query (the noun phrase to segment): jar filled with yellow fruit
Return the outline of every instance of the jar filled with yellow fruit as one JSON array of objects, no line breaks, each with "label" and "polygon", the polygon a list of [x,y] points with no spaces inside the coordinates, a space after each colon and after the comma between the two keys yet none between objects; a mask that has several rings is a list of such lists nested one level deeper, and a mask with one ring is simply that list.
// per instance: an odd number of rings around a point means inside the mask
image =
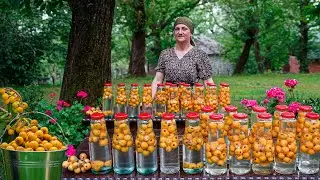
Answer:
[{"label": "jar filled with yellow fruit", "polygon": [[129,174],[133,172],[135,167],[134,160],[133,138],[131,133],[129,124],[128,119],[128,115],[124,113],[117,113],[115,115],[114,128],[114,132],[112,140],[113,164],[113,169],[115,173],[120,174]]},{"label": "jar filled with yellow fruit", "polygon": [[152,107],[153,109],[152,104],[152,91],[151,84],[144,84],[143,90],[142,101],[142,112],[148,113],[152,115],[153,112]]},{"label": "jar filled with yellow fruit", "polygon": [[164,113],[162,117],[161,123],[160,142],[159,146],[160,158],[160,171],[163,173],[168,174],[172,174],[176,173],[180,171],[179,148],[179,140],[177,131],[177,127],[175,119],[175,115],[171,113]]},{"label": "jar filled with yellow fruit", "polygon": [[104,114],[102,113],[94,113],[90,116],[91,120],[90,127],[89,144],[89,148],[90,158],[93,164],[92,168],[92,172],[95,174],[105,174],[112,170],[112,158],[110,150],[109,141],[109,137],[107,131],[106,124],[104,118]]},{"label": "jar filled with yellow fruit", "polygon": [[129,95],[128,104],[127,111],[128,109],[128,114],[129,118],[137,118],[138,114],[139,114],[140,106],[140,100],[138,84],[131,84],[131,87]]},{"label": "jar filled with yellow fruit", "polygon": [[201,134],[205,143],[208,142],[208,121],[210,116],[213,112],[213,108],[210,106],[203,106],[201,110],[200,120]]},{"label": "jar filled with yellow fruit", "polygon": [[251,147],[249,143],[248,136],[249,136],[248,127],[248,118],[247,114],[243,113],[238,113],[234,114],[234,119],[232,125],[232,136],[230,137],[229,154],[231,155],[230,164],[230,168],[231,172],[238,175],[242,175],[247,173],[250,172],[251,168]]},{"label": "jar filled with yellow fruit", "polygon": [[154,114],[156,118],[161,118],[164,112],[165,114],[166,110],[166,106],[168,97],[167,95],[163,84],[157,84],[157,89],[154,101],[153,100],[154,106]]},{"label": "jar filled with yellow fruit", "polygon": [[116,93],[117,92],[115,100],[115,113],[127,113],[127,99],[126,88],[125,84],[121,83],[119,84],[118,85],[117,89]]},{"label": "jar filled with yellow fruit", "polygon": [[102,100],[102,106],[103,112],[106,117],[111,117],[113,114],[113,93],[112,84],[110,83],[105,83],[104,86],[104,92]]},{"label": "jar filled with yellow fruit", "polygon": [[177,97],[178,88],[176,84],[171,84],[169,90],[169,97],[167,105],[167,112],[170,113],[176,114],[174,115],[177,117],[179,117],[180,113],[180,105],[178,95]]},{"label": "jar filled with yellow fruit", "polygon": [[187,114],[186,119],[186,125],[184,134],[183,139],[183,169],[185,173],[189,174],[193,174],[200,173],[203,169],[204,164],[203,161],[203,142],[204,144],[203,138],[201,134],[201,131],[199,118],[199,114],[195,112],[191,112]]},{"label": "jar filled with yellow fruit", "polygon": [[282,113],[288,110],[288,106],[286,105],[276,105],[276,109],[273,116],[272,130],[272,134],[273,138],[277,138],[280,128],[280,117],[281,113]]},{"label": "jar filled with yellow fruit", "polygon": [[297,147],[296,138],[296,123],[295,114],[291,112],[283,112],[282,114],[281,112],[280,125],[280,130],[277,137],[275,149],[275,164],[274,169],[277,173],[282,174],[291,174],[295,172],[296,168]]},{"label": "jar filled with yellow fruit", "polygon": [[208,137],[208,141],[205,145],[205,159],[206,163],[205,170],[208,174],[213,175],[221,175],[227,172],[227,145],[223,134],[224,130],[224,126],[223,115],[221,114],[211,114],[208,120],[209,133]]},{"label": "jar filled with yellow fruit", "polygon": [[225,83],[220,83],[219,94],[218,93],[219,104],[220,110],[223,111],[223,110],[226,106],[230,105],[231,101],[230,94],[230,89],[229,84]]},{"label": "jar filled with yellow fruit", "polygon": [[255,140],[257,128],[258,114],[262,113],[266,113],[266,108],[261,106],[254,106],[252,109],[252,110],[250,118],[251,131],[250,132],[249,141],[251,145],[252,147]]},{"label": "jar filled with yellow fruit", "polygon": [[195,83],[194,87],[193,104],[193,108],[194,112],[200,113],[202,108],[205,104],[204,93],[204,88],[203,84],[199,83]]},{"label": "jar filled with yellow fruit", "polygon": [[236,106],[230,105],[225,107],[224,116],[224,135],[226,139],[228,145],[229,143],[229,139],[232,135],[232,131],[233,117],[234,114],[237,113],[238,108]]},{"label": "jar filled with yellow fruit", "polygon": [[304,127],[300,141],[300,151],[299,162],[298,167],[299,171],[305,174],[314,174],[319,172],[319,160],[320,144],[320,140],[319,119],[319,114],[311,112],[306,114],[306,118],[304,122]]},{"label": "jar filled with yellow fruit", "polygon": [[158,166],[157,161],[157,142],[155,134],[153,128],[153,123],[151,118],[151,114],[147,113],[140,113],[138,118],[139,118],[138,122],[137,123],[138,130],[135,143],[136,147],[136,163],[137,171],[141,174],[145,175],[150,174],[156,171]]},{"label": "jar filled with yellow fruit", "polygon": [[272,115],[268,113],[261,113],[259,114],[258,115],[258,119],[256,123],[256,133],[255,140],[253,146],[253,160],[252,169],[255,174],[263,175],[267,175],[272,173],[274,161],[274,147],[271,129],[272,131]]},{"label": "jar filled with yellow fruit", "polygon": [[206,89],[205,100],[205,105],[210,106],[213,108],[213,112],[217,113],[218,109],[218,102],[217,98],[216,89],[217,89],[215,84],[213,83],[207,83]]},{"label": "jar filled with yellow fruit", "polygon": [[180,98],[181,106],[181,116],[182,118],[186,118],[186,114],[192,111],[193,110],[192,93],[192,89],[190,85],[191,84],[183,84],[181,88],[182,89],[182,93]]},{"label": "jar filled with yellow fruit", "polygon": [[300,107],[299,105],[297,124],[297,138],[300,139],[304,128],[305,117],[307,113],[312,112],[312,106],[301,105]]}]

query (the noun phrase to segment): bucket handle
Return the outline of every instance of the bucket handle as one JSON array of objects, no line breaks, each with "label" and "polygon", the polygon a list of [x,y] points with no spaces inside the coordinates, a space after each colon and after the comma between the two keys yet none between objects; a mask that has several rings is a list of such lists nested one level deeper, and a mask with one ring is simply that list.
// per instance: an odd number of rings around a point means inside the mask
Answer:
[{"label": "bucket handle", "polygon": [[[8,125],[10,125],[16,120],[19,118],[25,116],[23,115],[34,114],[39,114],[49,117],[47,118],[51,118],[49,119],[51,120],[55,119],[50,116],[44,113],[35,111],[30,111],[32,112],[28,112],[20,114],[19,114],[8,123],[10,124],[8,124],[0,137],[0,143],[2,143],[3,137],[7,131],[8,129]],[[60,128],[60,129],[64,138],[67,142],[68,145],[69,143],[69,142],[65,135],[63,130],[59,123],[57,122],[53,123],[58,125],[57,126]]]}]

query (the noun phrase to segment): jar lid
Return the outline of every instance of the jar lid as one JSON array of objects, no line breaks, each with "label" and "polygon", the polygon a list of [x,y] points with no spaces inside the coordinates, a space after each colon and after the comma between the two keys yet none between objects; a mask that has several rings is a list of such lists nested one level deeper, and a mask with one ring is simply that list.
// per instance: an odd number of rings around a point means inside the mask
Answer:
[{"label": "jar lid", "polygon": [[97,112],[92,114],[91,114],[90,118],[93,120],[100,120],[104,118],[104,114],[103,113],[99,113]]},{"label": "jar lid", "polygon": [[110,83],[105,83],[104,86],[112,86],[112,84]]},{"label": "jar lid", "polygon": [[226,106],[225,109],[227,112],[233,112],[237,111],[238,108],[236,106],[230,105],[228,106]]},{"label": "jar lid", "polygon": [[287,111],[288,110],[288,106],[286,105],[276,105],[275,109],[276,107],[276,110],[281,111]]},{"label": "jar lid", "polygon": [[141,112],[138,116],[139,119],[142,120],[149,120],[151,118],[151,114],[146,112],[142,113]]},{"label": "jar lid", "polygon": [[186,87],[190,87],[191,85],[187,83],[184,83],[183,86]]},{"label": "jar lid", "polygon": [[128,115],[125,113],[116,113],[115,115],[115,119],[118,120],[124,120],[128,118]]},{"label": "jar lid", "polygon": [[234,118],[239,119],[247,119],[248,117],[248,115],[244,113],[235,113],[233,116]]},{"label": "jar lid", "polygon": [[170,87],[177,87],[177,84],[172,84],[171,82]]},{"label": "jar lid", "polygon": [[208,86],[216,86],[216,84],[208,82],[207,85]]},{"label": "jar lid", "polygon": [[188,114],[187,112],[186,118],[189,119],[198,119],[200,117],[198,113],[194,112],[189,112]]},{"label": "jar lid", "polygon": [[151,84],[144,84],[144,87],[151,87]]},{"label": "jar lid", "polygon": [[167,82],[164,84],[170,86],[172,83],[171,82]]},{"label": "jar lid", "polygon": [[118,83],[118,87],[122,87],[126,85],[124,83],[120,83],[119,85]]},{"label": "jar lid", "polygon": [[301,105],[303,106],[299,106],[299,110],[307,112],[312,112],[312,106]]},{"label": "jar lid", "polygon": [[220,83],[220,86],[225,87],[229,87],[229,84],[227,83]]},{"label": "jar lid", "polygon": [[268,119],[272,118],[272,115],[269,113],[259,113],[258,116],[258,118],[263,119]]},{"label": "jar lid", "polygon": [[223,115],[221,114],[212,114],[209,116],[211,120],[222,120],[223,119]]},{"label": "jar lid", "polygon": [[158,83],[157,86],[159,87],[163,87],[165,85],[161,83]]},{"label": "jar lid", "polygon": [[185,82],[180,82],[178,83],[180,87],[181,86],[185,84]]},{"label": "jar lid", "polygon": [[162,119],[165,120],[173,120],[175,117],[176,116],[172,113],[165,113],[162,115]]},{"label": "jar lid", "polygon": [[139,85],[135,83],[134,83],[132,84],[131,85],[131,86],[136,87]]},{"label": "jar lid", "polygon": [[318,120],[319,118],[319,114],[312,112],[310,112],[306,114],[306,118],[308,118],[312,120]]},{"label": "jar lid", "polygon": [[291,112],[283,112],[282,114],[281,112],[281,117],[286,118],[294,118],[295,116],[295,114]]},{"label": "jar lid", "polygon": [[195,83],[195,86],[198,87],[203,87],[203,84],[199,83]]},{"label": "jar lid", "polygon": [[211,106],[205,105],[207,106],[203,106],[201,110],[201,111],[206,112],[212,112],[213,111],[213,107]]},{"label": "jar lid", "polygon": [[260,112],[258,113],[266,112],[266,108],[262,106],[254,106],[253,109],[254,112]]}]

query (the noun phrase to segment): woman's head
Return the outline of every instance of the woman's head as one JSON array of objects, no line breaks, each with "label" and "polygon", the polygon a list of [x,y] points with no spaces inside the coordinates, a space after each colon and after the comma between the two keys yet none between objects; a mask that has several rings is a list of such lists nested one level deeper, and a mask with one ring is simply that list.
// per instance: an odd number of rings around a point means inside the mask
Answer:
[{"label": "woman's head", "polygon": [[194,27],[192,22],[189,18],[185,17],[180,17],[178,18],[177,18],[174,24],[174,34],[176,41],[181,43],[182,42],[186,42],[190,41],[190,44],[194,46],[195,45],[192,39],[192,35],[194,31]]}]

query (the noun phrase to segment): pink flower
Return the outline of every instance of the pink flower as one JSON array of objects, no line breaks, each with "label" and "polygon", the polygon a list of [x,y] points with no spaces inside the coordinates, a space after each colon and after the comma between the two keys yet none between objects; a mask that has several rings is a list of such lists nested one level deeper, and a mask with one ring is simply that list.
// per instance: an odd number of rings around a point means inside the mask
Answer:
[{"label": "pink flower", "polygon": [[248,102],[248,100],[246,99],[242,99],[244,100],[241,100],[240,104],[244,106],[246,106]]},{"label": "pink flower", "polygon": [[271,102],[270,101],[269,99],[264,99],[263,102],[263,104],[267,104]]},{"label": "pink flower", "polygon": [[280,102],[284,102],[285,98],[285,93],[281,88],[277,87],[274,87],[266,91],[266,94],[269,99],[273,99],[272,98],[276,99]]},{"label": "pink flower", "polygon": [[257,101],[256,100],[252,100],[244,99],[239,103],[242,105],[247,107],[248,108],[252,108],[254,106],[258,105]]},{"label": "pink flower", "polygon": [[73,145],[68,145],[68,147],[66,151],[66,155],[69,157],[75,155],[76,155],[77,151],[76,153],[76,150]]},{"label": "pink flower", "polygon": [[62,106],[58,106],[56,107],[58,111],[61,111],[62,110]]},{"label": "pink flower", "polygon": [[52,116],[52,111],[50,110],[46,110],[45,113],[46,114],[50,116]]},{"label": "pink flower", "polygon": [[87,104],[84,108],[83,112],[84,110],[84,114],[85,113],[92,108],[88,105]]},{"label": "pink flower", "polygon": [[288,111],[295,113],[297,112],[299,107],[301,104],[298,102],[292,102],[288,107]]},{"label": "pink flower", "polygon": [[294,88],[298,83],[299,82],[295,79],[288,79],[284,81],[285,86],[289,87],[290,88]]},{"label": "pink flower", "polygon": [[63,105],[65,101],[64,100],[60,100],[57,102],[57,106],[63,106]]},{"label": "pink flower", "polygon": [[83,91],[78,91],[77,95],[76,96],[82,99],[87,97],[88,96],[87,92]]},{"label": "pink flower", "polygon": [[54,118],[53,118],[48,121],[52,124],[55,124],[56,123],[56,119]]}]

